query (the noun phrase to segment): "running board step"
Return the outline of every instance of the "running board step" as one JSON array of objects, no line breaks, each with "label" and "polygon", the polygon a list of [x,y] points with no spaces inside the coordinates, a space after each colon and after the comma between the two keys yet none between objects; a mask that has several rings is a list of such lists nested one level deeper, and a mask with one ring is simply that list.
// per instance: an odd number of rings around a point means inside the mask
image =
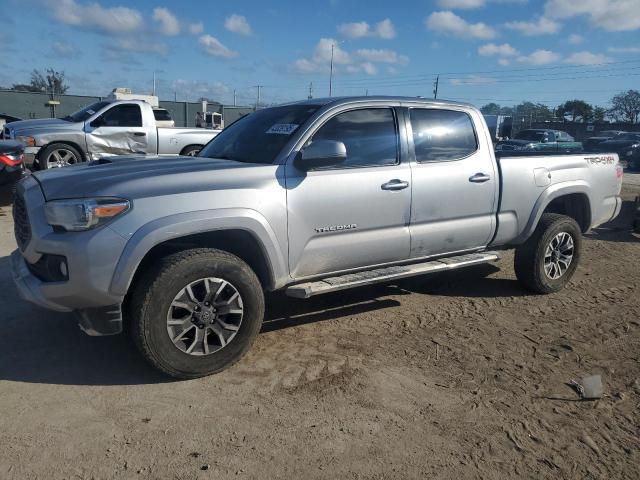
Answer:
[{"label": "running board step", "polygon": [[308,298],[315,295],[383,282],[414,276],[448,270],[496,261],[500,258],[498,252],[482,252],[451,257],[420,263],[382,268],[327,278],[315,281],[293,285],[287,288],[285,292],[288,296],[299,298]]}]

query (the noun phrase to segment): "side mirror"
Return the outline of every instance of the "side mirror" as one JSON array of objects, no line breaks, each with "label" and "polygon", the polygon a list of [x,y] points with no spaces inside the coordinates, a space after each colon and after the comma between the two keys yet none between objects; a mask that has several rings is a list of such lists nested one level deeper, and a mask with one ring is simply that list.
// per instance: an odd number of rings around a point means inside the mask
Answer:
[{"label": "side mirror", "polygon": [[309,170],[314,168],[335,166],[340,164],[346,160],[347,156],[347,152],[346,147],[343,142],[331,140],[316,140],[302,150],[296,158],[295,165],[302,170]]},{"label": "side mirror", "polygon": [[91,127],[98,128],[104,125],[105,123],[103,117],[99,116],[100,117],[95,118],[90,124]]}]

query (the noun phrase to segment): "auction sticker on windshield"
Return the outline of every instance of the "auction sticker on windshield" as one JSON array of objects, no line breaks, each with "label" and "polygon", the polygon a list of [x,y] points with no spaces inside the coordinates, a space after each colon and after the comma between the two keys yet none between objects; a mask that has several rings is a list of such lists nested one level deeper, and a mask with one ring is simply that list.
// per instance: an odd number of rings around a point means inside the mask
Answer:
[{"label": "auction sticker on windshield", "polygon": [[299,124],[275,124],[264,133],[271,134],[290,135],[298,128]]}]

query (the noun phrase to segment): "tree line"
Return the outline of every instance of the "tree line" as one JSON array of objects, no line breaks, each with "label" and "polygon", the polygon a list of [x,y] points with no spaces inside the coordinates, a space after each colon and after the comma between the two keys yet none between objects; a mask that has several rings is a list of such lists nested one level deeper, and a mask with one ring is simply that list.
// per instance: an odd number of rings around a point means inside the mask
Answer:
[{"label": "tree line", "polygon": [[31,72],[29,84],[14,84],[8,89],[10,90],[26,92],[47,93],[54,96],[64,94],[68,91],[69,87],[64,72],[57,71],[52,68],[48,68],[43,72],[39,70],[35,69]]},{"label": "tree line", "polygon": [[543,104],[526,101],[514,106],[502,106],[496,103],[489,103],[481,107],[481,113],[488,115],[509,115],[519,119],[531,122],[559,121],[583,123],[587,122],[602,123],[608,120],[620,122],[635,123],[640,122],[640,92],[636,90],[629,90],[613,96],[610,102],[611,107],[607,109],[600,106],[595,106],[583,100],[578,99],[566,101],[553,109]]}]

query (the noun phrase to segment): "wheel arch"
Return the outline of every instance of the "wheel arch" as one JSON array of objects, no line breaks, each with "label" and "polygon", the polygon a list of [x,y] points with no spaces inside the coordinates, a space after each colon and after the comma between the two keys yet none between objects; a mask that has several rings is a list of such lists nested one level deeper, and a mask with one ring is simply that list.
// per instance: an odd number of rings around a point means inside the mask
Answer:
[{"label": "wheel arch", "polygon": [[136,231],[129,240],[117,264],[110,288],[113,294],[126,295],[137,276],[159,256],[191,248],[217,248],[236,255],[248,264],[254,270],[265,290],[272,290],[282,286],[288,274],[284,257],[279,247],[276,235],[266,221],[255,211],[247,212],[218,212],[221,217],[209,216],[204,212],[194,212],[187,214],[169,216],[151,222]]},{"label": "wheel arch", "polygon": [[558,184],[551,186],[541,194],[535,204],[526,226],[514,243],[519,244],[527,240],[534,232],[541,218],[544,213],[556,213],[566,215],[576,220],[583,234],[588,231],[591,225],[592,219],[592,212],[589,194],[591,189],[588,183],[583,181],[577,181]]}]

